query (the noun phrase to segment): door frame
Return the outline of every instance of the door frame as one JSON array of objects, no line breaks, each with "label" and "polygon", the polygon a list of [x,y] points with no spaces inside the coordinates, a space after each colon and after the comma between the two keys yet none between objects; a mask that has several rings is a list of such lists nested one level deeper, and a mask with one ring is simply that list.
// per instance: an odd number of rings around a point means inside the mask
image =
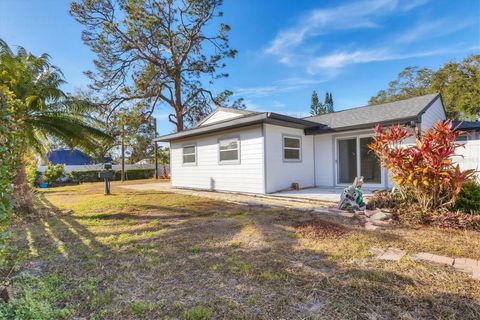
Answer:
[{"label": "door frame", "polygon": [[[360,138],[370,138],[374,136],[370,133],[365,133],[363,134],[340,135],[333,137],[334,151],[334,185],[344,187],[350,185],[346,183],[339,183],[339,154],[338,141],[343,140],[356,139],[356,157],[357,175],[361,175],[360,154]],[[386,185],[385,176],[386,178],[386,172],[384,168],[380,166],[381,171],[380,174],[380,183],[364,183],[364,187],[379,188],[384,188]]]}]

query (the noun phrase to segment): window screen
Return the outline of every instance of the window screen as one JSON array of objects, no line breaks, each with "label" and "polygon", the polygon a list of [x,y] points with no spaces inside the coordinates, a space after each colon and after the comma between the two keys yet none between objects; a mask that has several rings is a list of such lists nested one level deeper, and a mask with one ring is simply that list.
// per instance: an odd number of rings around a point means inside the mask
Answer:
[{"label": "window screen", "polygon": [[283,148],[284,160],[300,160],[301,158],[301,139],[299,138],[293,137],[289,137],[285,136],[284,138],[283,136]]},{"label": "window screen", "polygon": [[190,145],[192,146],[187,146],[183,147],[183,163],[186,164],[195,164],[196,162],[196,146],[194,145]]},{"label": "window screen", "polygon": [[235,162],[239,161],[239,139],[237,138],[231,138],[233,139],[229,139],[219,140],[219,157],[220,163],[225,162]]}]

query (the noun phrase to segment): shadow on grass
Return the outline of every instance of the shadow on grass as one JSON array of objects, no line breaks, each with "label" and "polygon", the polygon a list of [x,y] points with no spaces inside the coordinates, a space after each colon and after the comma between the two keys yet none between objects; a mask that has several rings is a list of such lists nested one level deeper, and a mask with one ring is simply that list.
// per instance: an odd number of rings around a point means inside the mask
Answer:
[{"label": "shadow on grass", "polygon": [[[199,304],[208,304],[213,310],[216,318],[306,318],[318,315],[327,318],[377,319],[404,318],[429,318],[474,319],[480,315],[479,302],[458,288],[459,293],[448,293],[430,276],[400,270],[367,261],[359,263],[339,260],[328,252],[308,249],[301,238],[295,237],[293,223],[305,219],[300,213],[287,210],[264,210],[212,201],[186,202],[178,206],[154,205],[134,205],[139,214],[124,212],[86,216],[65,216],[44,196],[42,200],[44,207],[57,212],[59,216],[44,220],[20,230],[19,237],[26,237],[30,233],[37,251],[62,257],[52,263],[52,271],[60,273],[69,279],[64,288],[73,292],[75,287],[93,276],[98,280],[97,292],[113,291],[116,299],[101,307],[92,302],[89,295],[70,294],[64,303],[77,305],[76,316],[106,315],[110,318],[133,318],[128,310],[129,302],[138,300],[147,303],[166,301],[151,308],[145,308],[140,318],[154,318],[162,316],[180,317],[183,312]],[[371,236],[379,242],[398,240],[398,236],[386,233],[376,233]],[[112,236],[112,243],[106,244],[97,239]],[[143,214],[142,211],[155,211],[160,214]],[[99,220],[90,225],[88,220]],[[123,224],[126,229],[115,229]],[[143,195],[159,194],[147,192]]]}]

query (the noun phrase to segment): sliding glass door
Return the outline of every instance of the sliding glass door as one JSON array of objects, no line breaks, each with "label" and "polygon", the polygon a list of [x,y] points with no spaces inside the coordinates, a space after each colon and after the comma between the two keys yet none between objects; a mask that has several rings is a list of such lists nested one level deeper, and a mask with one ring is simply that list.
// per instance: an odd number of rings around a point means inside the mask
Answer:
[{"label": "sliding glass door", "polygon": [[338,182],[341,184],[345,184],[352,183],[357,175],[357,150],[356,139],[343,139],[338,141]]},{"label": "sliding glass door", "polygon": [[359,138],[360,150],[360,175],[364,177],[364,182],[374,184],[381,184],[381,169],[380,164],[378,159],[372,151],[367,146],[373,142],[373,138],[369,137],[365,137],[363,138]]},{"label": "sliding glass door", "polygon": [[351,184],[357,175],[364,177],[364,183],[369,184],[378,185],[382,184],[382,171],[377,157],[369,150],[368,146],[372,141],[372,137],[354,137],[356,138],[338,139],[337,142],[337,184]]}]

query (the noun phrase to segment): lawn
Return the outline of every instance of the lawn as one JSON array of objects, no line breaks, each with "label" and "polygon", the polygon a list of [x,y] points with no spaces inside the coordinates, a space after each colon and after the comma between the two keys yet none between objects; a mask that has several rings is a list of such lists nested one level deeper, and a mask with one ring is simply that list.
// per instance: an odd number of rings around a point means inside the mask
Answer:
[{"label": "lawn", "polygon": [[130,191],[118,187],[119,183],[114,183],[112,196],[102,195],[102,183],[48,189],[39,193],[38,204],[44,214],[56,212],[54,217],[45,216],[29,222],[15,221],[11,228],[11,251],[17,262],[13,274],[14,299],[8,304],[0,304],[0,316],[22,319],[44,319],[84,317],[90,319],[151,319],[162,318],[207,319],[211,318],[244,319],[397,319],[480,319],[480,283],[450,267],[417,262],[405,257],[398,262],[374,260],[368,250],[372,247],[397,247],[412,253],[424,251],[452,256],[480,258],[480,234],[474,232],[448,231],[430,228],[408,229],[402,228],[380,231],[366,231],[358,228],[334,225],[319,219],[313,213],[237,205],[183,194],[149,191]]}]

